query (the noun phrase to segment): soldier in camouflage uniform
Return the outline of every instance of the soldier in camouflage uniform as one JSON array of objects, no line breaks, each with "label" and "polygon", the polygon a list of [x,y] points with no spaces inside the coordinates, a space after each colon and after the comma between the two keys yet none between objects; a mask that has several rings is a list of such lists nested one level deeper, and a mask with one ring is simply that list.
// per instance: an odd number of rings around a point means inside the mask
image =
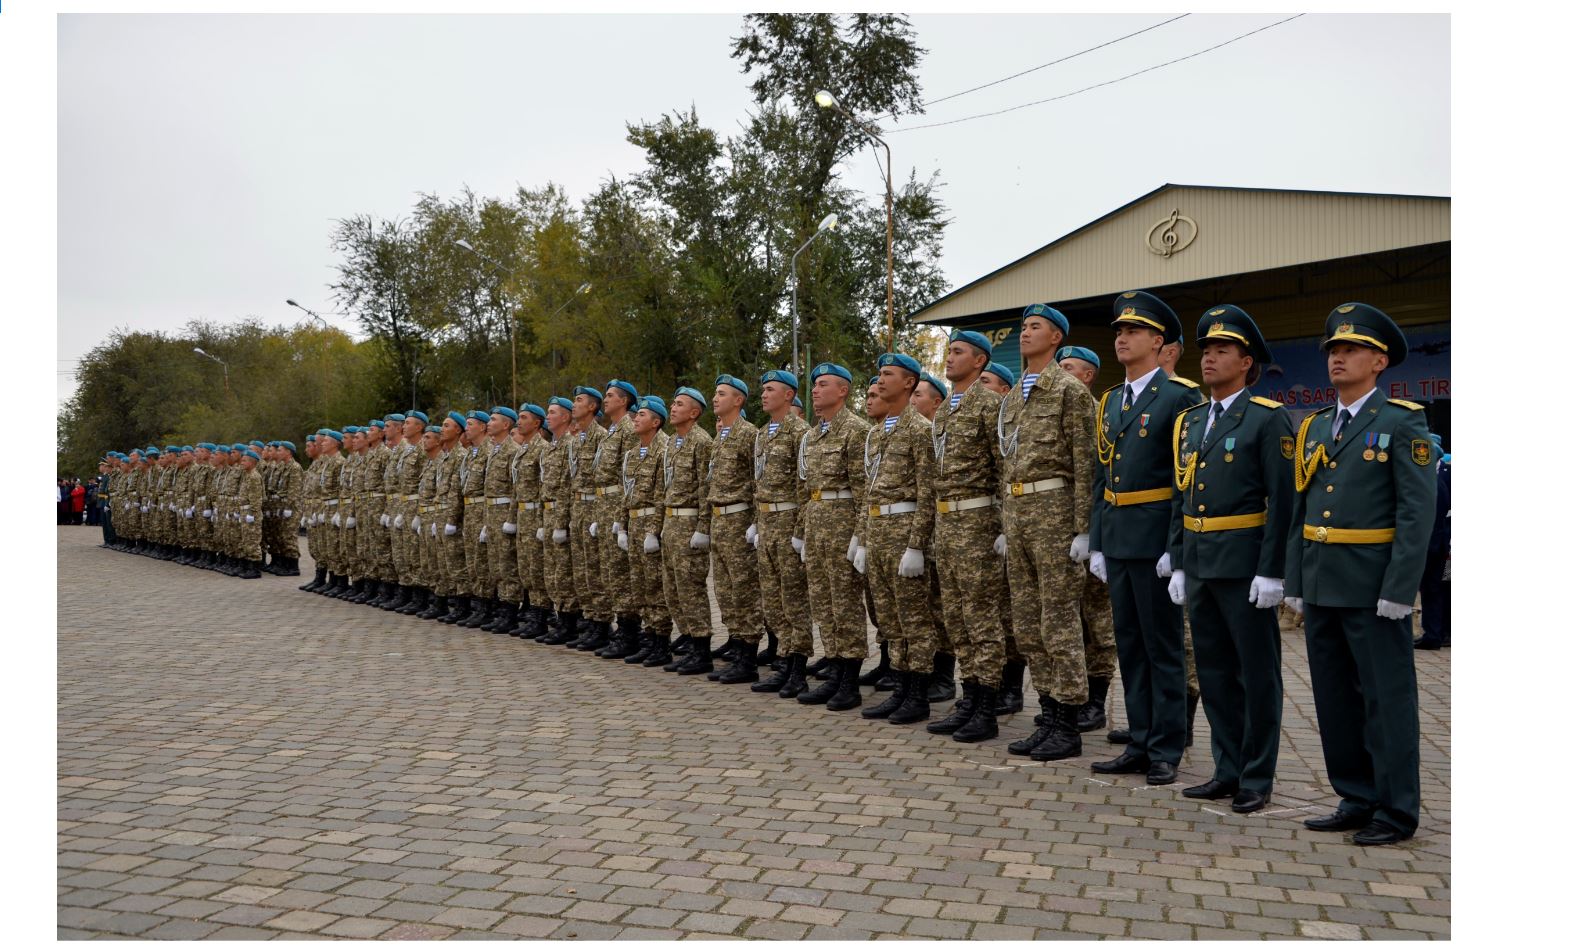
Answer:
[{"label": "soldier in camouflage uniform", "polygon": [[712,402],[716,418],[716,434],[708,475],[711,552],[711,563],[722,622],[728,630],[728,641],[715,655],[733,660],[730,666],[707,677],[725,684],[758,682],[758,666],[775,659],[776,642],[773,636],[764,654],[758,653],[759,641],[765,632],[756,555],[750,541],[756,534],[753,465],[758,429],[742,415],[749,391],[746,383],[730,374],[718,376]]},{"label": "soldier in camouflage uniform", "polygon": [[480,625],[481,629],[494,633],[510,633],[517,628],[521,595],[516,550],[517,523],[514,493],[513,468],[518,447],[513,440],[512,433],[518,422],[518,414],[513,408],[499,405],[491,408],[487,428],[489,442],[483,448],[487,455],[484,471],[484,547],[486,551],[487,587],[494,598],[491,620]]},{"label": "soldier in camouflage uniform", "polygon": [[358,522],[354,534],[354,553],[360,578],[359,591],[347,600],[353,603],[369,604],[375,602],[383,594],[383,583],[379,578],[380,569],[379,546],[386,535],[382,520],[385,508],[383,482],[387,453],[383,445],[383,432],[387,423],[380,419],[373,419],[360,429],[357,439],[362,445],[355,475],[355,514]]},{"label": "soldier in camouflage uniform", "polygon": [[381,608],[396,596],[395,577],[392,562],[392,516],[389,512],[389,494],[387,488],[387,470],[392,460],[393,450],[389,444],[390,434],[395,441],[402,436],[401,422],[390,422],[385,418],[371,420],[368,430],[368,448],[363,480],[366,485],[366,506],[362,511],[367,526],[361,536],[361,553],[369,580],[369,594],[363,603]]},{"label": "soldier in camouflage uniform", "polygon": [[1019,337],[1025,368],[1001,406],[997,428],[1003,460],[1005,547],[1015,632],[1039,693],[1042,720],[1031,735],[1008,746],[1010,753],[1051,761],[1081,754],[1082,745],[1076,722],[1079,707],[1088,701],[1088,686],[1079,610],[1085,573],[1078,562],[1086,553],[1095,454],[1092,424],[1094,400],[1085,386],[1053,364],[1053,356],[1070,328],[1065,316],[1047,305],[1033,304],[1024,310]]},{"label": "soldier in camouflage uniform", "polygon": [[255,449],[247,448],[241,452],[241,461],[235,480],[235,552],[240,565],[235,576],[247,579],[260,578],[259,566],[262,558],[262,512],[265,496],[265,487],[256,466],[262,459]]},{"label": "soldier in camouflage uniform", "polygon": [[434,523],[437,519],[439,506],[438,476],[443,460],[441,426],[427,423],[421,433],[420,446],[422,453],[413,517],[409,520],[416,559],[412,566],[418,597],[404,610],[421,619],[433,619],[446,613],[444,599],[441,595],[442,579],[441,544],[436,536]]},{"label": "soldier in camouflage uniform", "polygon": [[407,615],[417,614],[426,604],[419,591],[421,586],[419,541],[414,520],[419,514],[419,492],[426,451],[421,442],[427,423],[427,416],[418,410],[404,414],[391,414],[387,422],[399,425],[399,443],[390,459],[385,475],[391,534],[390,548],[394,578],[398,588],[394,599],[383,605],[384,609]]},{"label": "soldier in camouflage uniform", "polygon": [[318,462],[317,434],[313,433],[306,436],[305,447],[308,465],[302,471],[302,490],[301,509],[302,523],[307,531],[307,551],[312,560],[314,570],[313,579],[298,587],[304,591],[315,591],[323,587],[327,579],[322,557],[321,525],[319,520],[324,507],[320,487],[321,471]]},{"label": "soldier in camouflage uniform", "polygon": [[663,588],[663,573],[660,534],[664,524],[665,454],[670,439],[662,429],[669,415],[669,410],[661,398],[652,395],[641,398],[634,422],[636,447],[623,455],[622,477],[625,490],[622,524],[618,536],[619,547],[628,555],[633,596],[640,606],[641,646],[623,658],[625,662],[649,667],[666,666],[672,662],[671,639],[672,624]]},{"label": "soldier in camouflage uniform", "polygon": [[688,638],[689,651],[684,659],[664,668],[684,676],[710,673],[714,669],[711,646],[711,616],[706,582],[709,568],[710,522],[707,481],[714,444],[712,437],[696,423],[708,406],[705,396],[692,387],[679,387],[668,409],[673,432],[663,451],[664,519],[660,537],[664,591],[667,607],[678,633]]},{"label": "soldier in camouflage uniform", "polygon": [[624,658],[638,648],[639,616],[629,575],[629,553],[621,549],[618,539],[624,511],[624,491],[621,473],[623,457],[637,445],[632,413],[640,399],[637,390],[630,382],[614,379],[607,384],[602,397],[602,407],[607,433],[596,448],[591,461],[591,480],[594,497],[591,530],[600,567],[598,582],[605,608],[590,617],[606,625],[606,640],[596,634],[576,647],[605,658]]},{"label": "soldier in camouflage uniform", "polygon": [[463,596],[467,588],[462,530],[465,512],[461,473],[469,451],[465,442],[467,418],[459,411],[450,411],[441,422],[440,441],[442,452],[434,478],[434,507],[429,521],[422,516],[429,538],[435,542],[438,565],[434,591],[442,599],[435,612],[430,608],[421,614],[450,624],[467,616],[466,602]]},{"label": "soldier in camouflage uniform", "polygon": [[348,585],[339,551],[339,536],[342,529],[342,518],[340,488],[344,462],[341,452],[344,439],[344,432],[322,428],[317,431],[318,459],[313,463],[312,471],[317,477],[320,508],[318,521],[321,528],[320,543],[322,555],[320,562],[325,571],[326,580],[315,592],[326,596],[332,592],[345,590]]},{"label": "soldier in camouflage uniform", "polygon": [[866,516],[855,531],[854,567],[865,576],[881,618],[897,686],[885,702],[863,709],[863,717],[885,719],[894,724],[908,724],[930,717],[928,690],[937,637],[929,602],[925,550],[930,550],[934,522],[929,510],[934,507],[934,461],[931,424],[909,403],[923,372],[915,359],[903,354],[887,352],[877,360],[878,395],[886,410],[882,422],[870,430],[871,449],[867,471]]},{"label": "soldier in camouflage uniform", "polygon": [[576,500],[573,481],[575,467],[571,445],[578,443],[573,419],[574,403],[565,397],[551,397],[547,406],[547,426],[552,438],[542,458],[542,524],[545,580],[554,611],[548,621],[551,632],[537,637],[542,643],[557,644],[576,637],[580,610],[573,553],[571,512]]},{"label": "soldier in camouflage uniform", "polygon": [[573,490],[569,507],[569,534],[572,551],[575,591],[579,605],[575,636],[561,640],[549,636],[548,641],[564,643],[572,647],[593,643],[595,648],[605,645],[611,613],[607,600],[607,590],[603,585],[597,534],[592,534],[591,528],[595,523],[595,481],[594,458],[607,434],[598,421],[603,395],[600,389],[587,386],[575,387],[573,401],[573,428],[567,443],[569,470]]},{"label": "soldier in camouflage uniform", "polygon": [[276,481],[276,488],[279,499],[276,511],[279,533],[278,551],[281,557],[274,572],[282,576],[299,576],[298,566],[299,546],[297,530],[302,520],[304,472],[295,457],[296,445],[290,441],[279,441],[277,448],[278,471]]},{"label": "soldier in camouflage uniform", "polygon": [[804,513],[802,557],[806,567],[810,609],[818,626],[831,668],[825,683],[797,695],[802,704],[823,704],[837,712],[862,704],[857,685],[858,670],[868,651],[862,576],[851,566],[857,549],[856,528],[866,512],[866,485],[862,451],[869,425],[846,407],[852,383],[851,373],[841,365],[822,363],[811,371],[811,395],[818,424],[806,431],[801,442],[799,468],[810,500]]},{"label": "soldier in camouflage uniform", "polygon": [[519,623],[512,635],[533,640],[545,633],[551,604],[545,581],[545,543],[549,541],[544,529],[543,506],[543,465],[550,443],[541,433],[547,411],[536,403],[521,404],[514,436],[518,448],[512,461],[510,474],[513,484],[517,528],[515,544],[517,571],[523,609]]},{"label": "soldier in camouflage uniform", "polygon": [[481,540],[485,522],[485,483],[487,459],[486,425],[490,420],[490,414],[472,409],[466,416],[464,439],[466,445],[458,451],[460,456],[457,472],[463,519],[458,537],[462,539],[463,571],[455,577],[461,594],[466,595],[466,611],[461,615],[450,614],[442,620],[464,627],[476,628],[489,619],[489,574],[485,548]]},{"label": "soldier in camouflage uniform", "polygon": [[808,498],[798,467],[798,448],[809,427],[790,409],[799,382],[794,374],[774,369],[761,377],[761,403],[767,417],[765,428],[756,432],[753,459],[754,492],[756,523],[751,542],[755,547],[764,621],[771,638],[779,641],[780,667],[775,675],[750,686],[754,692],[776,692],[780,698],[794,698],[806,688],[806,666],[813,649],[812,626],[809,615],[806,575],[801,556],[803,541],[801,514]]},{"label": "soldier in camouflage uniform", "polygon": [[[936,644],[928,696],[931,704],[953,700],[956,694],[955,679],[956,661],[955,648],[947,632],[941,595],[938,567],[931,549],[926,549],[925,566],[929,597],[929,611],[933,616]],[[951,392],[943,380],[924,371],[912,399],[913,408],[932,424],[941,405],[948,401]]]}]

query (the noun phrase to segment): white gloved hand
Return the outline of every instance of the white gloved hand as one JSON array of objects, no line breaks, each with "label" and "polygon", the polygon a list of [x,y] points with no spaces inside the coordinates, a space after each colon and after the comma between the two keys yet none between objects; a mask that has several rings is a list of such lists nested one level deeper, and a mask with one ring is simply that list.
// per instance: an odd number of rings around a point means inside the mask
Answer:
[{"label": "white gloved hand", "polygon": [[455,535],[458,531],[457,525],[451,524],[445,524],[443,530],[443,535],[446,537]]},{"label": "white gloved hand", "polygon": [[1185,604],[1185,578],[1183,570],[1175,570],[1171,575],[1168,586],[1168,594],[1172,602],[1178,605]]},{"label": "white gloved hand", "polygon": [[1384,600],[1379,600],[1376,607],[1377,615],[1385,619],[1398,620],[1409,616],[1413,610],[1412,605],[1406,605]]},{"label": "white gloved hand", "polygon": [[616,535],[624,533],[624,529],[622,524],[619,520],[612,523],[612,533]]},{"label": "white gloved hand", "polygon": [[554,529],[552,533],[552,539],[555,544],[561,545],[568,543],[568,532],[564,529]]},{"label": "white gloved hand", "polygon": [[202,514],[204,518],[211,519],[212,515],[212,509],[203,509]]},{"label": "white gloved hand", "polygon": [[513,522],[504,522],[502,525],[502,530],[505,534],[514,535],[517,533],[517,524]]},{"label": "white gloved hand", "polygon": [[924,554],[920,549],[906,548],[898,565],[898,576],[905,578],[921,578],[924,574]]},{"label": "white gloved hand", "polygon": [[436,523],[429,523],[429,536],[435,539],[436,535]]},{"label": "white gloved hand", "polygon": [[341,525],[341,515],[336,512],[333,516],[332,520],[332,524],[337,527]]},{"label": "white gloved hand", "polygon": [[545,529],[543,527],[536,529],[535,538],[538,542],[544,542],[545,538]]},{"label": "white gloved hand", "polygon": [[149,505],[144,504],[140,508],[141,513],[148,513],[150,509]]},{"label": "white gloved hand", "polygon": [[421,520],[418,515],[412,518],[412,527],[417,533],[421,528]]},{"label": "white gloved hand", "polygon": [[1160,578],[1169,578],[1174,572],[1169,553],[1164,553],[1157,562],[1155,568],[1156,576]]},{"label": "white gloved hand", "polygon": [[1091,552],[1089,563],[1089,570],[1092,575],[1107,585],[1108,579],[1105,558],[1101,551]]},{"label": "white gloved hand", "polygon": [[1086,533],[1074,536],[1070,551],[1070,557],[1077,562],[1086,562],[1090,556],[1089,546],[1091,537]]},{"label": "white gloved hand", "polygon": [[643,544],[643,548],[646,553],[654,553],[660,550],[660,541],[654,533],[646,534]]},{"label": "white gloved hand", "polygon": [[1303,614],[1304,603],[1302,598],[1298,597],[1285,597],[1283,603],[1289,607],[1295,614]]},{"label": "white gloved hand", "polygon": [[866,549],[860,546],[858,546],[853,554],[852,564],[855,570],[861,574],[866,573]]},{"label": "white gloved hand", "polygon": [[756,524],[750,524],[745,532],[745,540],[752,546],[757,548],[758,534]]},{"label": "white gloved hand", "polygon": [[287,519],[292,517],[293,513],[292,509],[284,509],[282,512],[282,516]]},{"label": "white gloved hand", "polygon": [[251,524],[255,522],[254,516],[248,514],[244,516],[244,522],[247,524]]},{"label": "white gloved hand", "polygon": [[695,532],[692,536],[689,543],[689,547],[694,550],[699,551],[708,550],[710,543],[710,538],[707,534],[700,532]]},{"label": "white gloved hand", "polygon": [[597,523],[592,521],[589,526],[589,535],[593,538],[597,537]]},{"label": "white gloved hand", "polygon": [[402,514],[399,514],[394,517],[391,522],[391,527],[397,530],[402,530],[404,522],[404,518]]},{"label": "white gloved hand", "polygon": [[389,527],[391,521],[388,515],[384,513],[379,518],[379,524],[383,527]]},{"label": "white gloved hand", "polygon": [[1007,539],[1002,533],[996,537],[993,546],[993,550],[996,555],[1001,557],[1005,557],[1007,553]]},{"label": "white gloved hand", "polygon": [[487,542],[488,534],[488,530],[486,526],[483,526],[478,535],[478,543],[483,544]]},{"label": "white gloved hand", "polygon": [[795,552],[799,555],[800,561],[805,560],[805,542],[802,538],[792,537],[791,544]]},{"label": "white gloved hand", "polygon": [[857,536],[853,535],[850,540],[846,554],[846,559],[850,562],[854,561],[856,553],[859,547],[859,541]]},{"label": "white gloved hand", "polygon": [[1269,609],[1274,608],[1284,599],[1284,583],[1282,579],[1259,576],[1255,576],[1252,581],[1248,596],[1249,601],[1259,609]]},{"label": "white gloved hand", "polygon": [[624,551],[628,551],[628,537],[626,532],[620,531],[617,535],[617,544],[619,548]]},{"label": "white gloved hand", "polygon": [[352,515],[346,518],[345,523],[345,528],[355,528],[357,523],[357,518]]}]

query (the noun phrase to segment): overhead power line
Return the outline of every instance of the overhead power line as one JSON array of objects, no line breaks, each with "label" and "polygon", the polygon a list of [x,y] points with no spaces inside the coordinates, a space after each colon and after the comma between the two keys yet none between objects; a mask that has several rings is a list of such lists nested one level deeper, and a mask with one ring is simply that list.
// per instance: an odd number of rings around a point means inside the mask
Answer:
[{"label": "overhead power line", "polygon": [[1239,35],[1196,52],[1161,63],[1109,80],[1084,87],[1067,93],[998,110],[946,121],[886,130],[887,135],[946,126],[1004,114],[1041,104],[1062,100],[1090,91],[1108,86],[1201,56],[1305,15],[1300,13]]}]

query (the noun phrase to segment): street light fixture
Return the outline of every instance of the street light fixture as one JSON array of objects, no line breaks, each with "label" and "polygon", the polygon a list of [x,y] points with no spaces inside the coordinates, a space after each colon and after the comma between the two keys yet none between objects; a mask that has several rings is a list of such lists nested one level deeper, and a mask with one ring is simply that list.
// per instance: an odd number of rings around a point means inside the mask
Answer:
[{"label": "street light fixture", "polygon": [[883,169],[886,189],[887,243],[887,350],[894,350],[893,310],[894,306],[893,295],[893,167],[888,143],[866,124],[846,110],[832,94],[824,89],[814,94],[814,100],[819,107],[833,109],[848,119],[851,124],[886,150],[886,161]]},{"label": "street light fixture", "polygon": [[228,379],[227,363],[216,356],[209,353],[198,347],[194,347],[192,351],[202,357],[209,359],[218,363],[223,367],[223,374],[226,392],[226,396],[230,394],[230,389]]},{"label": "street light fixture", "polygon": [[309,316],[318,320],[326,328],[331,328],[328,322],[321,315],[302,305],[295,300],[291,298],[286,300],[287,304],[304,312]]},{"label": "street light fixture", "polygon": [[793,346],[792,361],[792,374],[800,377],[798,347],[799,324],[797,259],[820,235],[828,230],[834,230],[838,223],[838,215],[832,212],[821,220],[814,233],[793,255],[791,260],[792,280],[792,310],[793,314],[792,331]]}]

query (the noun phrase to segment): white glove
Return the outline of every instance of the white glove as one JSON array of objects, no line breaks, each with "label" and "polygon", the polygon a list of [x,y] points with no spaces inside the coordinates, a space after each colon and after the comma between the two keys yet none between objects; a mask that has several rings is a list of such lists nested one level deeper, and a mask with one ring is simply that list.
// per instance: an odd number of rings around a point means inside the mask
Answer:
[{"label": "white glove", "polygon": [[1089,561],[1089,570],[1092,575],[1107,585],[1108,579],[1105,559],[1102,552],[1095,551],[1091,553]]},{"label": "white glove", "polygon": [[1284,583],[1282,579],[1259,576],[1255,576],[1252,581],[1248,596],[1249,601],[1259,609],[1270,609],[1276,607],[1284,598]]},{"label": "white glove", "polygon": [[517,533],[517,524],[513,522],[504,522],[502,525],[502,530],[505,534],[514,535]]},{"label": "white glove", "polygon": [[556,544],[561,545],[568,543],[568,532],[564,529],[554,529],[552,533],[552,541]]},{"label": "white glove", "polygon": [[616,535],[624,533],[624,529],[620,521],[614,521],[612,524],[612,533]]},{"label": "white glove", "polygon": [[1156,576],[1162,578],[1169,578],[1174,572],[1169,553],[1164,553],[1157,562],[1155,568]]},{"label": "white glove", "polygon": [[857,536],[853,535],[850,540],[846,554],[846,558],[849,562],[854,561],[855,555],[859,547],[859,541]]},{"label": "white glove", "polygon": [[379,524],[383,527],[389,527],[391,521],[388,515],[384,513],[379,518]]},{"label": "white glove", "polygon": [[355,528],[357,523],[357,518],[352,515],[346,518],[345,523],[345,528]]},{"label": "white glove", "polygon": [[253,516],[249,514],[244,516],[244,522],[247,524],[252,524],[255,520]]},{"label": "white glove", "polygon": [[429,523],[429,536],[435,539],[436,535],[436,523]]},{"label": "white glove", "polygon": [[853,554],[852,564],[855,570],[861,574],[866,573],[866,549],[860,546],[858,546]]},{"label": "white glove", "polygon": [[535,534],[535,539],[539,542],[544,542],[545,538],[545,532],[544,528],[538,528]]},{"label": "white glove", "polygon": [[1414,607],[1385,600],[1379,600],[1376,609],[1377,615],[1385,619],[1398,620],[1407,617],[1412,613]]},{"label": "white glove", "polygon": [[1295,614],[1303,614],[1304,603],[1302,598],[1298,597],[1285,597],[1283,601]]},{"label": "white glove", "polygon": [[924,574],[924,554],[920,549],[906,548],[898,565],[898,576],[906,578],[921,578]]},{"label": "white glove", "polygon": [[452,536],[456,534],[458,530],[457,526],[453,524],[445,524],[443,530],[444,537]]},{"label": "white glove", "polygon": [[1172,602],[1178,605],[1185,604],[1185,579],[1183,570],[1177,570],[1172,572],[1168,586],[1168,594]]},{"label": "white glove", "polygon": [[1086,533],[1074,536],[1070,551],[1070,557],[1077,562],[1086,562],[1090,556],[1089,546],[1091,537]]},{"label": "white glove", "polygon": [[646,553],[654,553],[659,551],[660,545],[659,539],[654,533],[646,534],[643,544],[643,548]]},{"label": "white glove", "polygon": [[710,539],[707,533],[695,532],[690,539],[689,545],[691,549],[699,551],[708,550],[710,543]]},{"label": "white glove", "polygon": [[1002,534],[997,536],[993,545],[993,550],[996,555],[1001,557],[1005,557],[1007,553],[1007,538]]},{"label": "white glove", "polygon": [[628,537],[626,532],[619,531],[616,538],[619,549],[626,551],[628,550]]},{"label": "white glove", "polygon": [[798,555],[801,561],[805,560],[805,542],[802,538],[792,537],[791,544],[794,550]]},{"label": "white glove", "polygon": [[418,515],[412,518],[412,527],[415,531],[419,531],[421,527],[421,520]]},{"label": "white glove", "polygon": [[752,546],[757,548],[758,534],[756,524],[750,524],[745,532],[745,540]]},{"label": "white glove", "polygon": [[395,516],[391,522],[391,527],[398,530],[402,530],[404,522],[404,516],[401,514]]},{"label": "white glove", "polygon": [[487,527],[483,526],[478,535],[478,542],[482,544],[487,543],[488,531]]},{"label": "white glove", "polygon": [[332,524],[337,527],[341,525],[341,517],[339,513],[335,513],[332,519]]},{"label": "white glove", "polygon": [[292,517],[293,513],[291,509],[284,509],[282,512],[282,516],[287,519]]},{"label": "white glove", "polygon": [[150,509],[149,505],[144,504],[140,508],[141,513],[148,513]]},{"label": "white glove", "polygon": [[589,526],[589,534],[591,538],[597,537],[597,523],[592,521]]}]

